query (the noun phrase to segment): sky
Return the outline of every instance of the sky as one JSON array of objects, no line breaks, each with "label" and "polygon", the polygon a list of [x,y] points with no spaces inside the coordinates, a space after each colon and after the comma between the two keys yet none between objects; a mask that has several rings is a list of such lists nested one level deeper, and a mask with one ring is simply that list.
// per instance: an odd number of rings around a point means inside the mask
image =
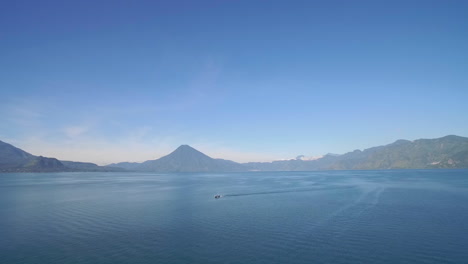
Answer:
[{"label": "sky", "polygon": [[68,160],[94,162],[100,164],[125,161],[142,161],[162,157],[182,144],[188,144],[213,157],[243,162],[288,159],[302,154],[311,157],[331,153],[342,153],[391,143],[398,139],[436,138],[451,134],[468,137],[468,1],[344,1],[259,1],[255,0],[177,1],[18,1],[2,1],[0,14],[0,139],[33,154]]}]

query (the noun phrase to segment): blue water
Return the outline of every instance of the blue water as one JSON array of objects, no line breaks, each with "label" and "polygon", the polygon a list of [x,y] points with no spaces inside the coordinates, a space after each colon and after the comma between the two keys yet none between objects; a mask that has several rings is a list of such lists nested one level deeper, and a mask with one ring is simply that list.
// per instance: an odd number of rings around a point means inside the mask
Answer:
[{"label": "blue water", "polygon": [[[236,263],[468,263],[468,170],[404,170],[398,171],[270,172],[207,174],[84,173],[30,174],[0,174],[0,263]],[[224,196],[220,200],[213,197],[218,193]]]}]

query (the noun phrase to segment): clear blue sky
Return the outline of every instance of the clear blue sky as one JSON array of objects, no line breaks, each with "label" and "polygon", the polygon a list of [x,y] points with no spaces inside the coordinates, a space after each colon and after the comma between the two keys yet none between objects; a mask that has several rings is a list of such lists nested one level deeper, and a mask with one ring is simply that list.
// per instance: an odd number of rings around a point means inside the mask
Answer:
[{"label": "clear blue sky", "polygon": [[102,164],[121,161],[140,161],[160,157],[182,144],[189,144],[212,156],[240,161],[256,161],[291,158],[297,155],[316,156],[330,152],[339,153],[390,143],[398,139],[434,138],[450,134],[468,136],[468,1],[222,1],[113,1],[3,1],[0,10],[0,139],[35,154]]}]

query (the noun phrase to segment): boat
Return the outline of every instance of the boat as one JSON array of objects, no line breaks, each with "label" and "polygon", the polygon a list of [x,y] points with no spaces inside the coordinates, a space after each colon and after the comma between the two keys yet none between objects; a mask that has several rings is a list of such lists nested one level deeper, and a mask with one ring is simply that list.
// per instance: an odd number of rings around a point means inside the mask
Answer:
[{"label": "boat", "polygon": [[221,197],[221,195],[217,194],[213,197],[216,199],[222,198]]}]

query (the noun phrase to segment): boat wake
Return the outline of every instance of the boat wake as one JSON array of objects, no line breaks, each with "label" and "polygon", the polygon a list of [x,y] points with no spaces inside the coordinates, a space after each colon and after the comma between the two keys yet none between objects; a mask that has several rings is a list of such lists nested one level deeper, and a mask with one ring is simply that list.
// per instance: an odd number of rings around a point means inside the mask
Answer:
[{"label": "boat wake", "polygon": [[345,186],[346,187],[341,186],[339,187],[332,187],[318,188],[298,189],[277,190],[267,191],[256,192],[244,193],[226,194],[221,197],[237,197],[244,196],[263,195],[277,194],[286,193],[291,193],[308,192],[321,191],[325,190],[340,189],[354,188],[355,187]]}]

